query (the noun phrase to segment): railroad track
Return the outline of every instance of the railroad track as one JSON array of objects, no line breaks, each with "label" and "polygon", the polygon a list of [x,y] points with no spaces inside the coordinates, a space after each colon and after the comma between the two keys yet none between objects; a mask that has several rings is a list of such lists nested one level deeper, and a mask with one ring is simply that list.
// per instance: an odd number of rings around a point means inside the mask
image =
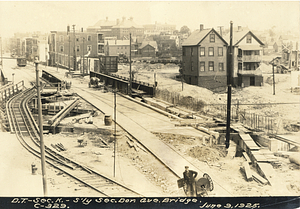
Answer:
[{"label": "railroad track", "polygon": [[[103,196],[112,197],[141,197],[142,195],[119,182],[101,174],[86,166],[76,162],[73,160],[68,158],[62,154],[57,152],[49,147],[45,146],[45,152],[46,162],[61,171],[92,189],[98,192]],[[28,101],[33,97],[36,92],[35,87],[30,89],[27,89],[17,95],[8,101],[6,105],[7,113],[11,132],[16,134],[17,137],[23,147],[35,156],[40,158],[39,135],[38,127],[28,107]]]}]

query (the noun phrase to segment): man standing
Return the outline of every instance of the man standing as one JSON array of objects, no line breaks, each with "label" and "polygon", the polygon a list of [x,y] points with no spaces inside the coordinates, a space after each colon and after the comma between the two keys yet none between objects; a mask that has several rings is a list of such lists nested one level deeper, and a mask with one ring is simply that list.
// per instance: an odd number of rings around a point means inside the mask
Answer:
[{"label": "man standing", "polygon": [[188,166],[185,166],[185,171],[183,173],[184,180],[186,187],[186,192],[187,196],[196,196],[195,185],[195,179],[198,173],[195,171],[191,170],[190,171]]}]

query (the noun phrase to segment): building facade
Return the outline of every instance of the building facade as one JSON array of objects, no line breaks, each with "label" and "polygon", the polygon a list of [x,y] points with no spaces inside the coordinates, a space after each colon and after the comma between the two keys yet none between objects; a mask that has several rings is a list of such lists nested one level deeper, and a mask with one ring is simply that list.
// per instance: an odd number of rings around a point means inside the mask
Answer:
[{"label": "building facade", "polygon": [[111,30],[111,36],[116,37],[118,38],[116,39],[129,39],[131,33],[132,38],[133,37],[143,37],[144,35],[144,27],[136,24],[133,20],[133,19],[131,16],[128,20],[124,17],[123,17],[121,22],[118,22],[118,24],[112,27]]},{"label": "building facade", "polygon": [[[49,46],[49,65],[54,66],[57,64],[62,67],[69,68],[75,70],[80,69],[80,65],[83,66],[83,59],[86,62],[87,58],[96,58],[99,56],[104,55],[104,38],[102,33],[94,32],[80,32],[74,31],[70,32],[64,31],[66,32],[58,31],[52,31],[48,38]],[[85,67],[88,64],[84,63]]]},{"label": "building facade", "polygon": [[143,41],[141,45],[138,50],[139,50],[139,55],[142,57],[156,57],[156,52],[157,54],[158,49],[156,41]]},{"label": "building facade", "polygon": [[128,57],[130,52],[130,40],[105,40],[105,55],[111,56],[115,56],[124,55]]},{"label": "building facade", "polygon": [[[234,86],[248,87],[249,86],[261,86],[263,83],[263,79],[262,72],[260,68],[262,60],[263,51],[264,43],[259,39],[249,30],[245,30],[240,26],[239,29],[233,32],[233,41],[232,39],[233,47],[233,78]],[[227,36],[223,38],[229,43],[230,39],[229,38],[230,34],[227,34]]]},{"label": "building facade", "polygon": [[227,57],[227,49],[228,43],[213,29],[204,29],[202,24],[199,29],[192,33],[185,41],[182,46],[182,76],[186,83],[212,89],[225,86],[227,81],[226,75]]},{"label": "building facade", "polygon": [[164,34],[173,34],[173,33],[176,29],[176,25],[167,24],[163,24],[155,22],[155,24],[149,24],[143,25],[144,29],[144,35],[147,36],[157,35]]}]

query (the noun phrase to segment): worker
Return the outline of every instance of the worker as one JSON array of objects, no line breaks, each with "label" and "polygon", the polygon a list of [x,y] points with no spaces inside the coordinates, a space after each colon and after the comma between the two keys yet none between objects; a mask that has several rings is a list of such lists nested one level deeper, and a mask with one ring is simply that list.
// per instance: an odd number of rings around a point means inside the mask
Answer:
[{"label": "worker", "polygon": [[195,179],[198,173],[196,171],[190,170],[189,171],[189,166],[185,166],[185,171],[183,173],[184,181],[185,185],[185,189],[187,196],[196,196]]}]

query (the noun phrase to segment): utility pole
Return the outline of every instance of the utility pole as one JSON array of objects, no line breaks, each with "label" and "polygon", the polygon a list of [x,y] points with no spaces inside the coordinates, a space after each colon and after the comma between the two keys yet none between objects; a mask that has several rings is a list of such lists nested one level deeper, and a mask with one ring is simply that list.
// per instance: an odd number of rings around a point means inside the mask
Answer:
[{"label": "utility pole", "polygon": [[73,29],[74,39],[74,56],[73,54],[74,58],[73,56],[74,60],[74,64],[73,69],[75,72],[77,67],[76,52],[76,42],[75,29],[75,25],[72,25]]},{"label": "utility pole", "polygon": [[[84,76],[84,38],[85,40],[84,36],[83,34],[83,37],[83,41],[82,54],[82,73]],[[82,32],[83,33],[83,27],[81,30]]]},{"label": "utility pole", "polygon": [[70,36],[69,32],[70,34],[70,27],[68,24],[67,29],[68,40],[69,38],[68,42],[69,40],[69,48],[68,61],[69,73],[70,71],[70,52],[71,54],[70,48],[71,50],[71,46],[70,42],[71,43]]},{"label": "utility pole", "polygon": [[130,71],[129,86],[129,96],[132,96],[132,77],[131,62],[131,32],[130,35],[130,51],[129,55],[130,59],[129,62],[130,60]]},{"label": "utility pole", "polygon": [[117,89],[116,89],[113,91],[114,95],[114,178],[116,175],[116,149],[117,145],[116,147],[117,143],[116,128],[116,95]]},{"label": "utility pole", "polygon": [[40,142],[41,160],[42,172],[43,182],[43,186],[44,196],[47,196],[47,186],[46,175],[45,156],[45,150],[43,136],[43,130],[42,111],[41,103],[40,88],[39,75],[38,64],[39,62],[36,57],[35,61],[36,73],[36,83],[37,91],[38,109],[38,116],[39,130]]},{"label": "utility pole", "polygon": [[231,20],[230,25],[230,43],[228,55],[227,66],[227,84],[228,88],[227,95],[227,114],[226,133],[226,140],[225,142],[226,148],[229,148],[230,140],[230,123],[231,99],[232,78],[233,62],[233,48],[232,44],[233,34],[233,23]]},{"label": "utility pole", "polygon": [[273,95],[275,95],[275,80],[274,67],[274,65],[276,64],[272,63],[272,67],[273,77]]}]

